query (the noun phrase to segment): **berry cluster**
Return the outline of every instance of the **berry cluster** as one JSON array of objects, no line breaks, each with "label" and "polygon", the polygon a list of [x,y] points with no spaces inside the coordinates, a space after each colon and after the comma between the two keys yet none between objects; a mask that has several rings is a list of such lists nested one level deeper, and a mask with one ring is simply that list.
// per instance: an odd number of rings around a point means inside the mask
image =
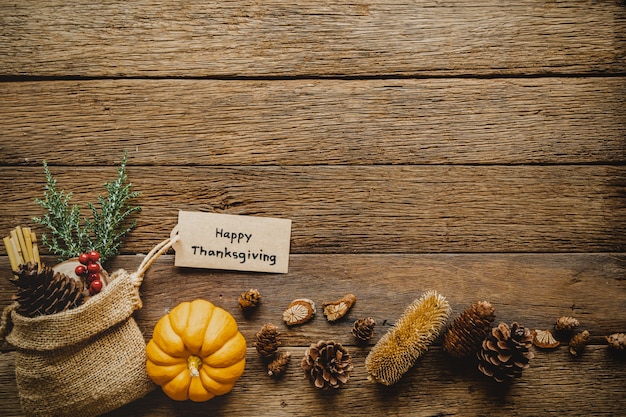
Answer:
[{"label": "berry cluster", "polygon": [[80,265],[76,266],[75,271],[76,275],[86,279],[89,289],[90,294],[94,295],[100,292],[103,286],[103,284],[100,275],[101,267],[98,262],[100,259],[100,254],[96,251],[92,251],[87,253],[81,253],[78,258]]}]

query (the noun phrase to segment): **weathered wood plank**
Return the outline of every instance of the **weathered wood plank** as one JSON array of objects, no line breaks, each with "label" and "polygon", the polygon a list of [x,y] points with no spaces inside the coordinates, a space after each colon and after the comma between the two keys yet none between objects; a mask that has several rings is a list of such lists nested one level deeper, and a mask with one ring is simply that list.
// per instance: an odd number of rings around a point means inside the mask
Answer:
[{"label": "weathered wood plank", "polygon": [[[250,404],[264,404],[254,415],[356,415],[364,413],[382,415],[539,415],[547,411],[568,415],[609,415],[620,406],[625,392],[626,368],[623,360],[608,353],[601,336],[613,332],[626,330],[626,316],[618,313],[626,309],[626,257],[622,254],[544,254],[486,255],[294,255],[288,276],[174,268],[172,256],[160,258],[148,272],[141,289],[145,307],[135,316],[147,339],[159,317],[179,302],[203,297],[233,312],[249,345],[247,370],[230,395],[204,404],[174,403],[158,391],[135,403],[116,411],[112,415],[226,415],[244,415]],[[477,299],[488,299],[496,306],[497,320],[509,322],[516,320],[530,328],[549,328],[557,317],[564,314],[577,316],[593,336],[593,344],[576,360],[570,358],[565,347],[549,352],[536,351],[536,357],[520,379],[507,388],[495,385],[474,371],[470,365],[452,361],[435,345],[395,387],[388,389],[367,383],[364,362],[369,349],[399,316],[407,304],[427,289],[436,289],[448,298],[456,314]],[[333,339],[345,344],[354,357],[355,371],[348,385],[332,395],[318,392],[303,379],[298,363],[306,346],[321,339]],[[292,298],[307,296],[321,303],[335,298],[349,291],[356,293],[358,301],[346,318],[330,325],[321,315],[306,325],[290,329],[281,323],[281,311]],[[283,348],[292,352],[293,360],[285,378],[277,382],[265,376],[252,344],[256,333],[265,322],[273,322],[281,328]],[[0,354],[0,380],[3,385],[2,404],[8,415],[20,415],[13,374],[13,353]],[[379,323],[375,337],[368,346],[357,346],[350,334],[352,320],[367,315],[375,317]],[[238,293],[251,287],[260,288],[263,301],[253,315],[245,317],[236,308]],[[8,261],[0,257],[0,306],[7,305],[11,290],[7,281]],[[108,268],[134,270],[142,258],[138,256],[122,256],[114,259]]]},{"label": "weathered wood plank", "polygon": [[132,150],[129,163],[156,165],[241,165],[400,164],[611,163],[624,162],[626,154],[626,77],[610,78],[466,79],[375,80],[237,81],[189,80],[113,80],[0,83],[0,164],[39,164],[43,158],[51,164],[97,165],[118,163],[121,146]]},{"label": "weathered wood plank", "polygon": [[5,75],[74,76],[218,76],[294,76],[467,75],[623,72],[626,68],[626,11],[622,1],[576,0],[551,2],[528,0],[505,4],[491,0],[406,3],[402,1],[352,2],[291,0],[219,2],[189,1],[182,4],[146,0],[130,3],[122,1],[106,2],[89,1],[71,2],[49,0],[36,2],[1,2],[0,7],[0,74]]},{"label": "weathered wood plank", "polygon": [[[145,251],[167,236],[176,224],[178,210],[194,210],[288,218],[292,220],[292,253],[311,253],[500,252],[623,251],[626,246],[626,211],[624,181],[625,168],[620,166],[396,166],[222,167],[130,167],[128,172],[135,189],[144,193],[135,201],[144,208],[124,250],[128,253]],[[41,167],[0,167],[0,230],[8,231],[18,224],[29,224],[31,217],[43,213],[33,200],[43,195],[45,178]],[[64,167],[51,170],[58,180],[58,187],[74,193],[76,203],[83,206],[104,191],[101,183],[115,177],[115,167]]]}]

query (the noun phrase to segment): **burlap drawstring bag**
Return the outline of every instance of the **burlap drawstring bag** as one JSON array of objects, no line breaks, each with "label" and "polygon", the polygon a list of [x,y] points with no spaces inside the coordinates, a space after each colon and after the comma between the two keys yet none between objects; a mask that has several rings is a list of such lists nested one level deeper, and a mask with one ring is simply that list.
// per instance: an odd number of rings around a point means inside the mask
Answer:
[{"label": "burlap drawstring bag", "polygon": [[155,388],[145,370],[146,358],[144,338],[133,317],[133,312],[142,307],[139,290],[144,274],[151,264],[173,244],[172,239],[167,239],[155,247],[144,259],[136,271],[131,274],[122,269],[111,274],[108,285],[98,294],[79,307],[56,314],[29,318],[22,316],[15,311],[16,303],[5,308],[0,327],[0,340],[4,339],[16,348],[15,365],[16,379],[22,408],[28,416],[94,416],[111,411],[144,396]]}]

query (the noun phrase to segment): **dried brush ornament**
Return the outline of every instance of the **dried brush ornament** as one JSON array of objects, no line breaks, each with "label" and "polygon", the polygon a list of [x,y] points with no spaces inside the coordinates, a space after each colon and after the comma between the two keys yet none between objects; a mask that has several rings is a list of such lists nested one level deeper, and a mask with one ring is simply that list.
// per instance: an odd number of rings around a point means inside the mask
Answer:
[{"label": "dried brush ornament", "polygon": [[606,337],[609,349],[617,353],[626,353],[626,333],[615,333]]},{"label": "dried brush ornament", "polygon": [[372,317],[370,317],[357,319],[354,323],[351,331],[355,338],[362,342],[366,342],[372,338],[374,333],[374,329],[376,325],[376,320]]},{"label": "dried brush ornament", "polygon": [[323,306],[323,312],[329,322],[334,322],[345,316],[350,309],[356,301],[356,296],[353,294],[346,294],[345,296],[338,300],[331,302],[325,303],[321,306]]},{"label": "dried brush ornament", "polygon": [[572,356],[579,356],[583,351],[586,346],[590,341],[590,334],[588,330],[585,330],[577,334],[572,337],[569,343],[569,351]]},{"label": "dried brush ornament", "polygon": [[248,313],[255,309],[259,303],[261,298],[260,292],[256,289],[251,289],[241,293],[238,301],[239,309],[245,313]]},{"label": "dried brush ornament", "polygon": [[478,368],[484,374],[491,377],[498,382],[510,381],[514,378],[520,377],[524,369],[528,368],[530,360],[535,356],[531,349],[533,336],[531,331],[515,322],[513,322],[510,326],[505,323],[500,323],[497,327],[493,328],[491,332],[483,341],[481,350],[477,355],[479,361]]},{"label": "dried brush ornament", "polygon": [[321,389],[338,388],[345,384],[349,379],[353,366],[350,353],[340,343],[333,341],[326,341],[322,340],[317,343],[311,345],[306,351],[304,357],[300,363],[306,377],[313,383],[315,387]]},{"label": "dried brush ornament", "polygon": [[450,315],[451,309],[445,297],[434,291],[429,291],[409,305],[392,329],[385,334],[372,349],[365,360],[366,369],[368,374],[368,380],[388,386],[396,383],[415,363],[419,357],[425,353],[441,331]]},{"label": "dried brush ornament", "polygon": [[281,351],[276,353],[274,357],[267,365],[267,374],[271,377],[276,378],[280,378],[285,373],[291,358],[291,354],[286,351]]},{"label": "dried brush ornament", "polygon": [[273,357],[281,343],[279,339],[280,333],[277,327],[271,323],[266,323],[256,335],[256,340],[254,344],[258,354],[263,358],[267,360],[271,359]]},{"label": "dried brush ornament", "polygon": [[454,321],[444,334],[443,345],[443,349],[452,356],[457,358],[461,358],[476,354],[479,350],[482,342],[490,331],[492,324],[495,319],[495,310],[491,303],[484,301],[479,301],[463,311]]}]

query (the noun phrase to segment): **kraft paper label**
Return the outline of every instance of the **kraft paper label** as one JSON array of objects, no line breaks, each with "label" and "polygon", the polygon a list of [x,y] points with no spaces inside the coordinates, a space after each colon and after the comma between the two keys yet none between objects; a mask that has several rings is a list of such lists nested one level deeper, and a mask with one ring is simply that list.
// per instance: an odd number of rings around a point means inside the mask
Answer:
[{"label": "kraft paper label", "polygon": [[280,273],[287,273],[290,247],[291,220],[274,218],[185,211],[179,211],[178,224],[172,232],[172,237],[179,235],[173,246],[175,253],[175,266]]}]

